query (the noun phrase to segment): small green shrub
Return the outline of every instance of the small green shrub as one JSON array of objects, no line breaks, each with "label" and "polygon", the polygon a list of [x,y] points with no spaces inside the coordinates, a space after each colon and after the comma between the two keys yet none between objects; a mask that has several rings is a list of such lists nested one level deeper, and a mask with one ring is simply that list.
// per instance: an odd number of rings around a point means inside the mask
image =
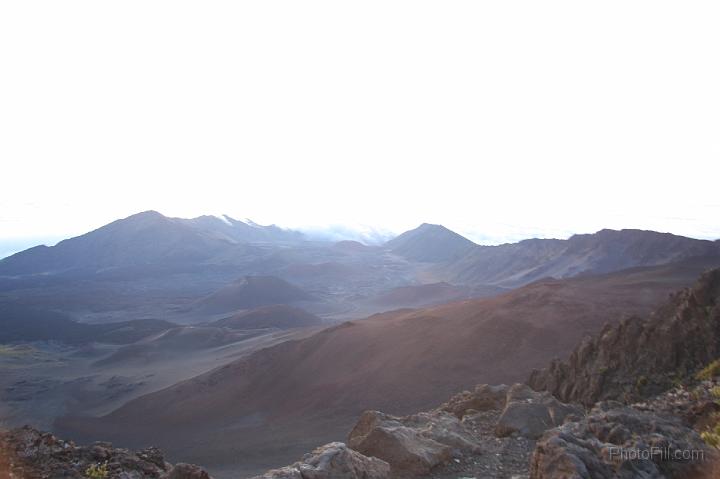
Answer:
[{"label": "small green shrub", "polygon": [[636,381],[636,388],[637,390],[641,390],[646,386],[648,385],[649,381],[647,377],[643,376],[639,376]]},{"label": "small green shrub", "polygon": [[[720,415],[714,414],[710,417],[714,423],[714,425],[709,426],[707,430],[701,433],[702,439],[709,445],[717,449],[720,449]],[[720,386],[715,386],[709,391],[718,404],[720,404]]]},{"label": "small green shrub", "polygon": [[698,401],[701,399],[702,395],[702,394],[699,389],[695,389],[690,392],[691,396],[691,397],[694,401]]},{"label": "small green shrub", "polygon": [[107,462],[100,464],[94,464],[89,466],[85,471],[85,476],[89,479],[105,479],[108,477],[109,473]]},{"label": "small green shrub", "polygon": [[701,435],[702,439],[709,445],[717,449],[720,449],[720,421],[706,431],[702,432]]},{"label": "small green shrub", "polygon": [[715,386],[710,390],[711,394],[716,400],[720,400],[720,386]]},{"label": "small green shrub", "polygon": [[717,359],[709,364],[695,375],[697,380],[710,380],[717,376],[720,376],[720,359]]}]

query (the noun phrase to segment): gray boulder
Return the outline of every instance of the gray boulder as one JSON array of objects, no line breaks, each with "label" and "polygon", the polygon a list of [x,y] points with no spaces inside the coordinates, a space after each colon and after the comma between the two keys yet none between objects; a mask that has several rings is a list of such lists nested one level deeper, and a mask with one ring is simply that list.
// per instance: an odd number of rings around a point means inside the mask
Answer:
[{"label": "gray boulder", "polygon": [[562,403],[547,392],[538,392],[534,391],[526,385],[517,384],[508,389],[506,405],[495,427],[495,434],[501,437],[517,434],[530,439],[537,439],[547,430],[559,426],[568,418],[579,419],[584,413],[581,407]]},{"label": "gray boulder", "polygon": [[390,466],[383,460],[373,457],[367,457],[347,447],[344,443],[334,442],[315,449],[312,453],[305,455],[302,460],[290,466],[269,471],[253,479],[387,479],[390,474]]},{"label": "gray boulder", "polygon": [[456,416],[444,411],[435,411],[403,417],[394,417],[375,411],[366,411],[349,435],[348,442],[349,446],[363,454],[380,458],[389,463],[394,477],[405,477],[427,474],[435,467],[448,462],[453,458],[467,453],[472,454],[480,454],[480,447],[466,430]]}]

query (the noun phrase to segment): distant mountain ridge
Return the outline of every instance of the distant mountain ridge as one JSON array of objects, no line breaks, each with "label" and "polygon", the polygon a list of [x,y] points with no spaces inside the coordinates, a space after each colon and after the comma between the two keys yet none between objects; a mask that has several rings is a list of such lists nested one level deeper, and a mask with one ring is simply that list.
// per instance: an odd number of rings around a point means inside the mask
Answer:
[{"label": "distant mountain ridge", "polygon": [[607,273],[629,268],[667,264],[695,257],[720,257],[720,243],[716,241],[700,240],[664,233],[632,229],[618,230],[605,229],[596,233],[575,235],[566,240],[554,239],[529,239],[515,243],[496,246],[476,246],[466,255],[447,265],[442,265],[437,269],[438,275],[451,282],[462,284],[484,284],[511,287],[521,286],[546,277],[565,278],[583,274]]},{"label": "distant mountain ridge", "polygon": [[0,275],[8,276],[63,272],[82,269],[95,270],[136,265],[160,264],[167,265],[200,263],[216,259],[226,262],[252,251],[251,243],[298,241],[302,239],[302,233],[283,230],[275,226],[250,225],[227,217],[223,219],[207,216],[191,219],[169,218],[155,211],[146,211],[116,221],[80,236],[64,240],[52,247],[37,246],[0,260]]},{"label": "distant mountain ridge", "polygon": [[491,285],[508,288],[518,287],[546,277],[565,278],[583,274],[602,274],[629,268],[667,264],[695,257],[720,257],[720,241],[699,240],[666,233],[632,229],[615,230],[604,229],[592,234],[578,234],[566,239],[531,239],[496,246],[478,245],[441,225],[423,224],[418,228],[408,231],[385,243],[384,248],[409,260],[437,264],[433,269],[435,279],[455,284],[476,285]]},{"label": "distant mountain ridge", "polygon": [[[566,239],[532,239],[496,246],[479,245],[441,225],[425,224],[401,234],[377,248],[355,243],[309,242],[301,232],[236,220],[227,216],[202,216],[192,219],[168,218],[155,211],[147,211],[111,223],[89,233],[62,241],[53,247],[37,246],[0,260],[0,277],[30,276],[82,271],[91,274],[124,268],[140,268],[139,274],[154,266],[162,272],[180,268],[195,271],[209,265],[222,267],[248,265],[265,255],[265,260],[286,256],[293,259],[293,268],[301,270],[322,264],[329,265],[338,259],[337,253],[344,253],[346,258],[364,254],[363,261],[380,258],[390,252],[395,259],[400,258],[422,275],[421,284],[446,282],[455,285],[515,288],[546,277],[565,278],[583,274],[605,273],[633,267],[667,264],[693,257],[720,257],[720,241],[699,240],[665,233],[637,230],[604,230],[591,234],[579,234]],[[356,269],[351,261],[337,265],[337,271],[347,276]],[[311,243],[315,249],[304,248]]]},{"label": "distant mountain ridge", "polygon": [[284,229],[274,225],[265,226],[259,225],[249,220],[245,222],[234,219],[226,215],[216,216],[205,215],[196,218],[188,219],[177,219],[180,221],[206,233],[211,233],[215,235],[219,238],[242,243],[291,243],[301,241],[305,239],[305,235],[298,231]]}]

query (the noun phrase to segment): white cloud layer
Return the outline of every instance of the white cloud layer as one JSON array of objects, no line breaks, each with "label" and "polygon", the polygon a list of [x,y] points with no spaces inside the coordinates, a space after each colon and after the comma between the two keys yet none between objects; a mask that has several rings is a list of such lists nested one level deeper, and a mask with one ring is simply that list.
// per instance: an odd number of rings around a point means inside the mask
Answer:
[{"label": "white cloud layer", "polygon": [[483,243],[533,236],[562,236],[604,228],[638,227],[708,238],[720,237],[718,186],[720,167],[720,68],[718,58],[720,6],[717,2],[613,1],[600,2],[342,1],[143,1],[113,2],[79,1],[3,2],[0,6],[0,238],[74,235],[135,212],[154,208],[172,217],[219,213],[292,227],[362,224],[399,232],[423,222],[442,223]]}]

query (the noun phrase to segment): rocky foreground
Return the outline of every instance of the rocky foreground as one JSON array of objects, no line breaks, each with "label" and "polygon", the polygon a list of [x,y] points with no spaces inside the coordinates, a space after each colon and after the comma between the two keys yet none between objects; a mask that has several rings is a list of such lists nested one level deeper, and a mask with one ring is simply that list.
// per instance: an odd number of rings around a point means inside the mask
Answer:
[{"label": "rocky foreground", "polygon": [[[720,410],[717,400],[718,381],[704,381],[691,388],[680,387],[646,401],[630,405],[610,401],[600,402],[587,412],[581,406],[564,404],[546,392],[537,392],[525,385],[501,386],[480,385],[475,390],[461,393],[434,410],[403,417],[390,416],[376,411],[366,411],[348,436],[346,443],[334,442],[315,449],[293,465],[270,471],[253,479],[397,479],[422,478],[442,479],[479,478],[536,479],[565,478],[610,479],[621,478],[720,478],[720,453],[704,442],[698,433]],[[211,479],[207,472],[196,466],[185,464],[168,464],[159,450],[151,448],[137,452],[114,448],[108,443],[97,443],[85,447],[27,427],[0,434],[0,479],[82,478],[97,479]],[[657,451],[647,457],[625,457],[620,452]]]},{"label": "rocky foreground", "polygon": [[535,392],[526,385],[502,386],[479,385],[474,391],[461,393],[435,410],[404,417],[394,417],[375,411],[365,412],[349,435],[346,443],[334,443],[318,448],[293,465],[270,471],[253,479],[403,479],[425,477],[436,479],[481,478],[586,479],[645,478],[720,478],[719,451],[707,445],[693,426],[703,425],[718,408],[711,391],[717,383],[698,384],[691,390],[682,388],[668,392],[648,402],[626,405],[616,402],[601,402],[587,412],[580,406],[561,403],[547,392]]},{"label": "rocky foreground", "polygon": [[79,446],[70,441],[64,441],[51,434],[41,432],[29,427],[25,427],[0,433],[0,479],[81,479],[210,479],[210,475],[198,466],[180,463],[173,465],[165,461],[161,451],[155,448],[150,448],[135,452],[124,449],[113,448],[111,444],[99,442],[89,446]]}]

